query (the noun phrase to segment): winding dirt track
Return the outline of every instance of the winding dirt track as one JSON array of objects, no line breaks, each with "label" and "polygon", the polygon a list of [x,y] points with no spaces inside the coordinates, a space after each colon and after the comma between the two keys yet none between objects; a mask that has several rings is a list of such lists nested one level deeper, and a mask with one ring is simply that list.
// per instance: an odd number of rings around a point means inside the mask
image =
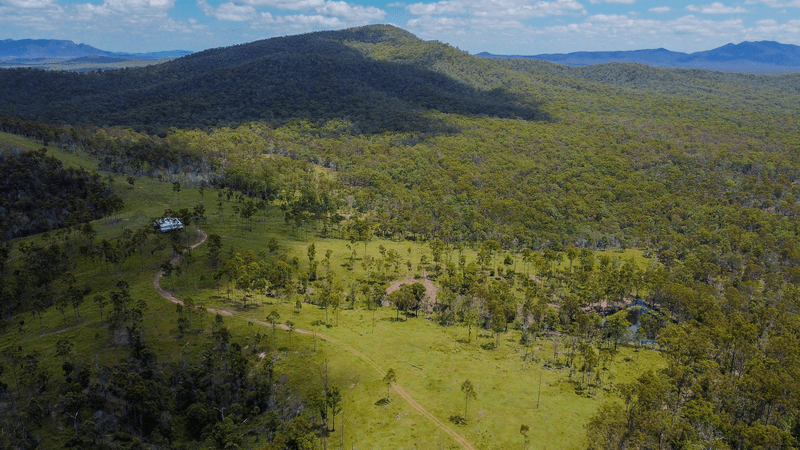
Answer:
[{"label": "winding dirt track", "polygon": [[[407,390],[395,382],[392,387],[395,392],[401,397],[414,409],[430,420],[440,429],[449,435],[466,450],[475,450],[475,448],[462,436],[450,428],[428,411],[415,400]],[[376,371],[381,377],[385,376],[385,371],[365,355],[357,350],[331,337],[320,333],[315,333],[318,337],[338,346],[343,349],[355,355],[361,359]],[[153,282],[153,286],[158,293],[165,299],[177,304],[183,305],[182,301],[160,287],[160,280],[163,275],[163,271],[159,270],[156,275]],[[189,248],[194,249],[205,242],[208,236],[204,231],[198,228],[197,233],[201,239]],[[232,312],[225,310],[218,310],[208,308],[207,311],[214,314],[218,314],[226,316],[235,316]],[[301,334],[311,334],[311,332],[295,328],[294,331]],[[181,255],[177,255],[170,261],[174,264],[180,260]],[[253,322],[267,326],[272,325],[261,321],[253,320]],[[280,329],[288,330],[289,328],[282,324],[276,324]]]},{"label": "winding dirt track", "polygon": [[[154,289],[164,298],[176,304],[184,305],[184,303],[179,299],[175,297],[170,293],[160,287],[160,280],[163,275],[163,270],[159,270],[154,278],[153,285]],[[193,249],[203,244],[207,240],[208,236],[202,229],[197,228],[197,233],[200,237],[199,241],[189,247]],[[230,311],[207,308],[207,311],[215,314],[219,314],[225,316],[230,316],[234,315]],[[180,259],[182,255],[177,255],[171,259],[171,264],[176,264]]]}]

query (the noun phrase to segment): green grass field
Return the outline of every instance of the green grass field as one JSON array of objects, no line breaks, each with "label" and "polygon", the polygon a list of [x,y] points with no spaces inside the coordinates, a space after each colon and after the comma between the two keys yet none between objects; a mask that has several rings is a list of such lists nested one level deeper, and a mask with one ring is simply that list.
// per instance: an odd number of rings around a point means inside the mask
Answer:
[{"label": "green grass field", "polygon": [[[484,350],[480,345],[496,341],[486,330],[467,344],[467,330],[463,327],[441,327],[423,317],[394,322],[394,311],[385,309],[377,311],[373,333],[372,310],[342,310],[338,315],[338,325],[330,328],[311,325],[325,319],[325,310],[306,304],[298,315],[293,304],[276,302],[237,311],[236,315],[265,322],[265,317],[273,308],[280,312],[282,322],[288,318],[300,329],[318,331],[356,349],[384,369],[394,368],[400,384],[410,391],[415,399],[438,418],[463,435],[478,448],[508,448],[521,444],[520,425],[530,425],[532,448],[581,448],[585,434],[583,426],[601,401],[614,395],[602,388],[595,396],[578,395],[566,369],[544,369],[541,364],[553,358],[553,340],[540,338],[531,349],[539,362],[522,364],[524,349],[519,343],[519,333],[514,331],[500,335],[501,346],[494,350]],[[348,384],[348,403],[352,409],[353,434],[345,433],[345,441],[350,441],[387,417],[374,403],[385,395],[385,387],[376,373],[364,370],[362,360],[318,339],[318,344],[331,361],[331,366]],[[643,367],[656,368],[663,362],[656,351],[622,348],[605,376],[607,390],[617,383],[630,381]],[[471,402],[467,426],[454,425],[447,420],[452,415],[463,414],[464,400],[459,385],[469,378],[478,389],[478,399]],[[360,438],[381,448],[393,447],[413,436],[391,429],[391,439],[407,436],[401,441],[384,442],[382,427],[377,427],[370,438]],[[395,397],[390,408],[399,408],[395,420],[399,425],[404,414],[417,423],[413,410]],[[220,308],[231,307],[225,302],[209,298],[204,303]],[[537,408],[540,376],[541,380],[541,397]],[[272,327],[262,325],[268,335]],[[402,447],[412,448],[412,440]],[[279,329],[277,335],[289,333]],[[301,337],[307,343],[308,335]]]},{"label": "green grass field", "polygon": [[[581,373],[570,376],[569,369],[547,368],[554,365],[554,337],[540,337],[531,348],[535,360],[523,364],[519,331],[512,330],[500,336],[498,349],[486,350],[481,345],[496,342],[489,331],[483,330],[468,343],[466,327],[441,327],[423,315],[396,322],[394,309],[367,310],[361,305],[329,314],[330,327],[318,324],[326,319],[325,310],[307,303],[296,314],[294,300],[257,296],[255,304],[246,309],[241,308],[241,291],[233,291],[233,301],[227,301],[224,290],[218,295],[211,268],[206,264],[206,245],[196,248],[194,269],[172,280],[163,278],[160,285],[167,290],[175,287],[174,295],[180,299],[191,297],[208,307],[231,312],[225,320],[242,346],[252,350],[257,333],[272,339],[273,329],[265,324],[267,314],[274,309],[280,313],[280,322],[293,321],[298,330],[316,331],[341,342],[342,346],[306,333],[275,330],[279,374],[286,376],[304,394],[322,388],[321,364],[326,361],[330,380],[343,388],[343,412],[335,418],[336,430],[328,439],[330,445],[341,442],[350,449],[458,448],[457,442],[394,392],[389,404],[375,405],[387,395],[380,371],[344,346],[357,350],[382,370],[395,369],[398,383],[428,412],[470,442],[475,449],[523,448],[520,425],[529,425],[530,449],[584,448],[585,424],[602,401],[614,397],[613,385],[629,381],[644,370],[663,366],[661,355],[651,350],[622,347],[604,374],[604,386],[590,396],[575,390]],[[72,270],[79,282],[93,287],[81,309],[81,323],[68,310],[66,329],[62,315],[52,307],[39,320],[26,313],[23,326],[13,325],[0,339],[0,348],[19,343],[28,351],[39,349],[52,374],[60,373],[60,360],[55,354],[55,343],[62,335],[75,343],[75,353],[84,359],[107,365],[125,355],[128,349],[114,345],[91,297],[98,293],[108,295],[117,279],[114,268],[107,270],[104,262],[83,260]],[[223,254],[230,248],[260,252],[272,237],[278,240],[281,250],[301,260],[301,268],[307,267],[306,248],[313,241],[320,261],[328,250],[332,251],[330,269],[336,281],[345,287],[364,272],[358,265],[351,271],[346,266],[349,240],[317,238],[313,232],[300,233],[284,223],[278,207],[257,214],[252,224],[237,224],[227,203],[222,217],[216,208],[217,190],[205,189],[206,221],[199,225],[205,232],[223,236]],[[133,256],[122,265],[121,276],[130,281],[132,296],[146,300],[149,308],[145,320],[145,339],[163,362],[196,357],[209,333],[212,316],[205,313],[203,331],[177,338],[175,305],[159,296],[151,284],[160,264],[169,257],[169,248],[159,253]],[[114,176],[114,186],[125,202],[125,210],[114,217],[93,222],[98,233],[95,241],[118,238],[124,230],[142,227],[169,208],[193,207],[202,201],[197,188],[185,187],[176,196],[170,183],[139,177],[131,187],[123,176]],[[395,250],[414,265],[410,271],[403,264],[396,278],[403,279],[420,273],[418,263],[422,254],[430,256],[429,246],[418,243],[374,240],[367,245],[367,255],[378,256],[379,245]],[[464,397],[459,386],[468,378],[477,388],[477,399],[470,401],[466,425],[452,423],[449,417],[464,414]],[[98,165],[85,156],[52,149],[48,151],[69,164],[94,170]],[[32,141],[0,133],[0,142],[24,148],[41,148]],[[650,263],[639,250],[630,249],[622,253],[608,251],[610,255],[633,259],[640,266]],[[363,261],[364,243],[356,243],[358,259]],[[467,249],[466,256],[474,260],[476,251]]]}]

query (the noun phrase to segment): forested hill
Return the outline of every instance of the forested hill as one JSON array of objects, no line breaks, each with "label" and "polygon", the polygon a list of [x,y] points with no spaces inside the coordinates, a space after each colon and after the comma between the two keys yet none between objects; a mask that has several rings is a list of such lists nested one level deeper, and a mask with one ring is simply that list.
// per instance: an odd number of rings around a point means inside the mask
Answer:
[{"label": "forested hill", "polygon": [[[427,109],[449,113],[535,120],[546,118],[533,95],[514,95],[504,88],[496,69],[466,80],[451,76],[457,67],[481,66],[477,58],[441,43],[421,41],[405,31],[389,26],[371,26],[341,31],[315,33],[260,41],[228,48],[208,50],[156,67],[91,74],[52,73],[21,69],[0,71],[0,114],[53,123],[123,125],[157,132],[171,126],[192,128],[236,124],[255,120],[278,121],[299,118],[315,121],[341,118],[353,122],[358,132],[397,131],[448,131],[448,126],[426,116]],[[436,64],[446,60],[446,70]]]},{"label": "forested hill", "polygon": [[[581,103],[582,91],[599,92],[610,87],[628,89],[646,89],[660,95],[714,96],[714,103],[723,108],[738,108],[747,103],[760,110],[785,101],[782,90],[796,94],[800,88],[800,75],[760,76],[680,69],[665,69],[618,63],[584,67],[572,67],[536,60],[492,60],[476,57],[437,41],[422,41],[406,31],[386,24],[268,39],[231,47],[207,50],[162,65],[110,72],[80,74],[22,69],[0,70],[0,115],[22,118],[52,124],[129,126],[152,133],[162,133],[171,128],[206,128],[262,121],[278,124],[297,118],[319,124],[332,119],[343,119],[355,134],[389,131],[436,133],[457,131],[458,126],[429,111],[468,116],[546,120],[564,110],[563,106],[552,106],[558,96],[570,103]],[[612,95],[629,95],[620,91]]]},{"label": "forested hill", "polygon": [[[715,102],[723,102],[735,107],[740,107],[742,98],[758,99],[762,105],[782,100],[779,92],[800,93],[800,72],[778,76],[720,72],[700,69],[676,68],[660,68],[644,64],[615,62],[577,67],[532,59],[517,59],[511,58],[495,60],[500,67],[522,74],[527,74],[536,79],[551,79],[550,83],[562,84],[567,81],[596,83],[605,86],[612,86],[649,91],[653,93],[671,95],[715,97]],[[572,84],[579,89],[593,88],[591,85],[577,86]],[[744,91],[748,91],[747,95],[742,95]]]}]

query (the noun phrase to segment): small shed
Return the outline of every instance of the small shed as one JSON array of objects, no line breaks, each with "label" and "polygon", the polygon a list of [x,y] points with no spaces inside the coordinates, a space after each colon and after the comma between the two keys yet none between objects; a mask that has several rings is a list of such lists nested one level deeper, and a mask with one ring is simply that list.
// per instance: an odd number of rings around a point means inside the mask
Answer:
[{"label": "small shed", "polygon": [[162,232],[167,232],[173,230],[182,230],[184,227],[180,219],[167,217],[167,218],[160,219],[156,220],[153,224],[154,229],[158,230]]}]

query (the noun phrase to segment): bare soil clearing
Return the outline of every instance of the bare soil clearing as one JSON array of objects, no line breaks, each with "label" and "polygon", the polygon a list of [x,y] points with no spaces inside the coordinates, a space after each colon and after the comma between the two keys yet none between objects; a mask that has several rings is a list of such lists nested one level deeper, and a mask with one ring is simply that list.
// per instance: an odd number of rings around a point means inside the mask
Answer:
[{"label": "bare soil clearing", "polygon": [[[438,289],[434,283],[426,276],[421,281],[426,290],[425,300],[423,305],[423,309],[428,312],[432,312],[435,305],[438,292]],[[392,282],[386,292],[387,296],[404,285],[412,284],[420,280],[413,278],[407,278],[405,279]],[[382,306],[389,306],[387,303]]]}]

